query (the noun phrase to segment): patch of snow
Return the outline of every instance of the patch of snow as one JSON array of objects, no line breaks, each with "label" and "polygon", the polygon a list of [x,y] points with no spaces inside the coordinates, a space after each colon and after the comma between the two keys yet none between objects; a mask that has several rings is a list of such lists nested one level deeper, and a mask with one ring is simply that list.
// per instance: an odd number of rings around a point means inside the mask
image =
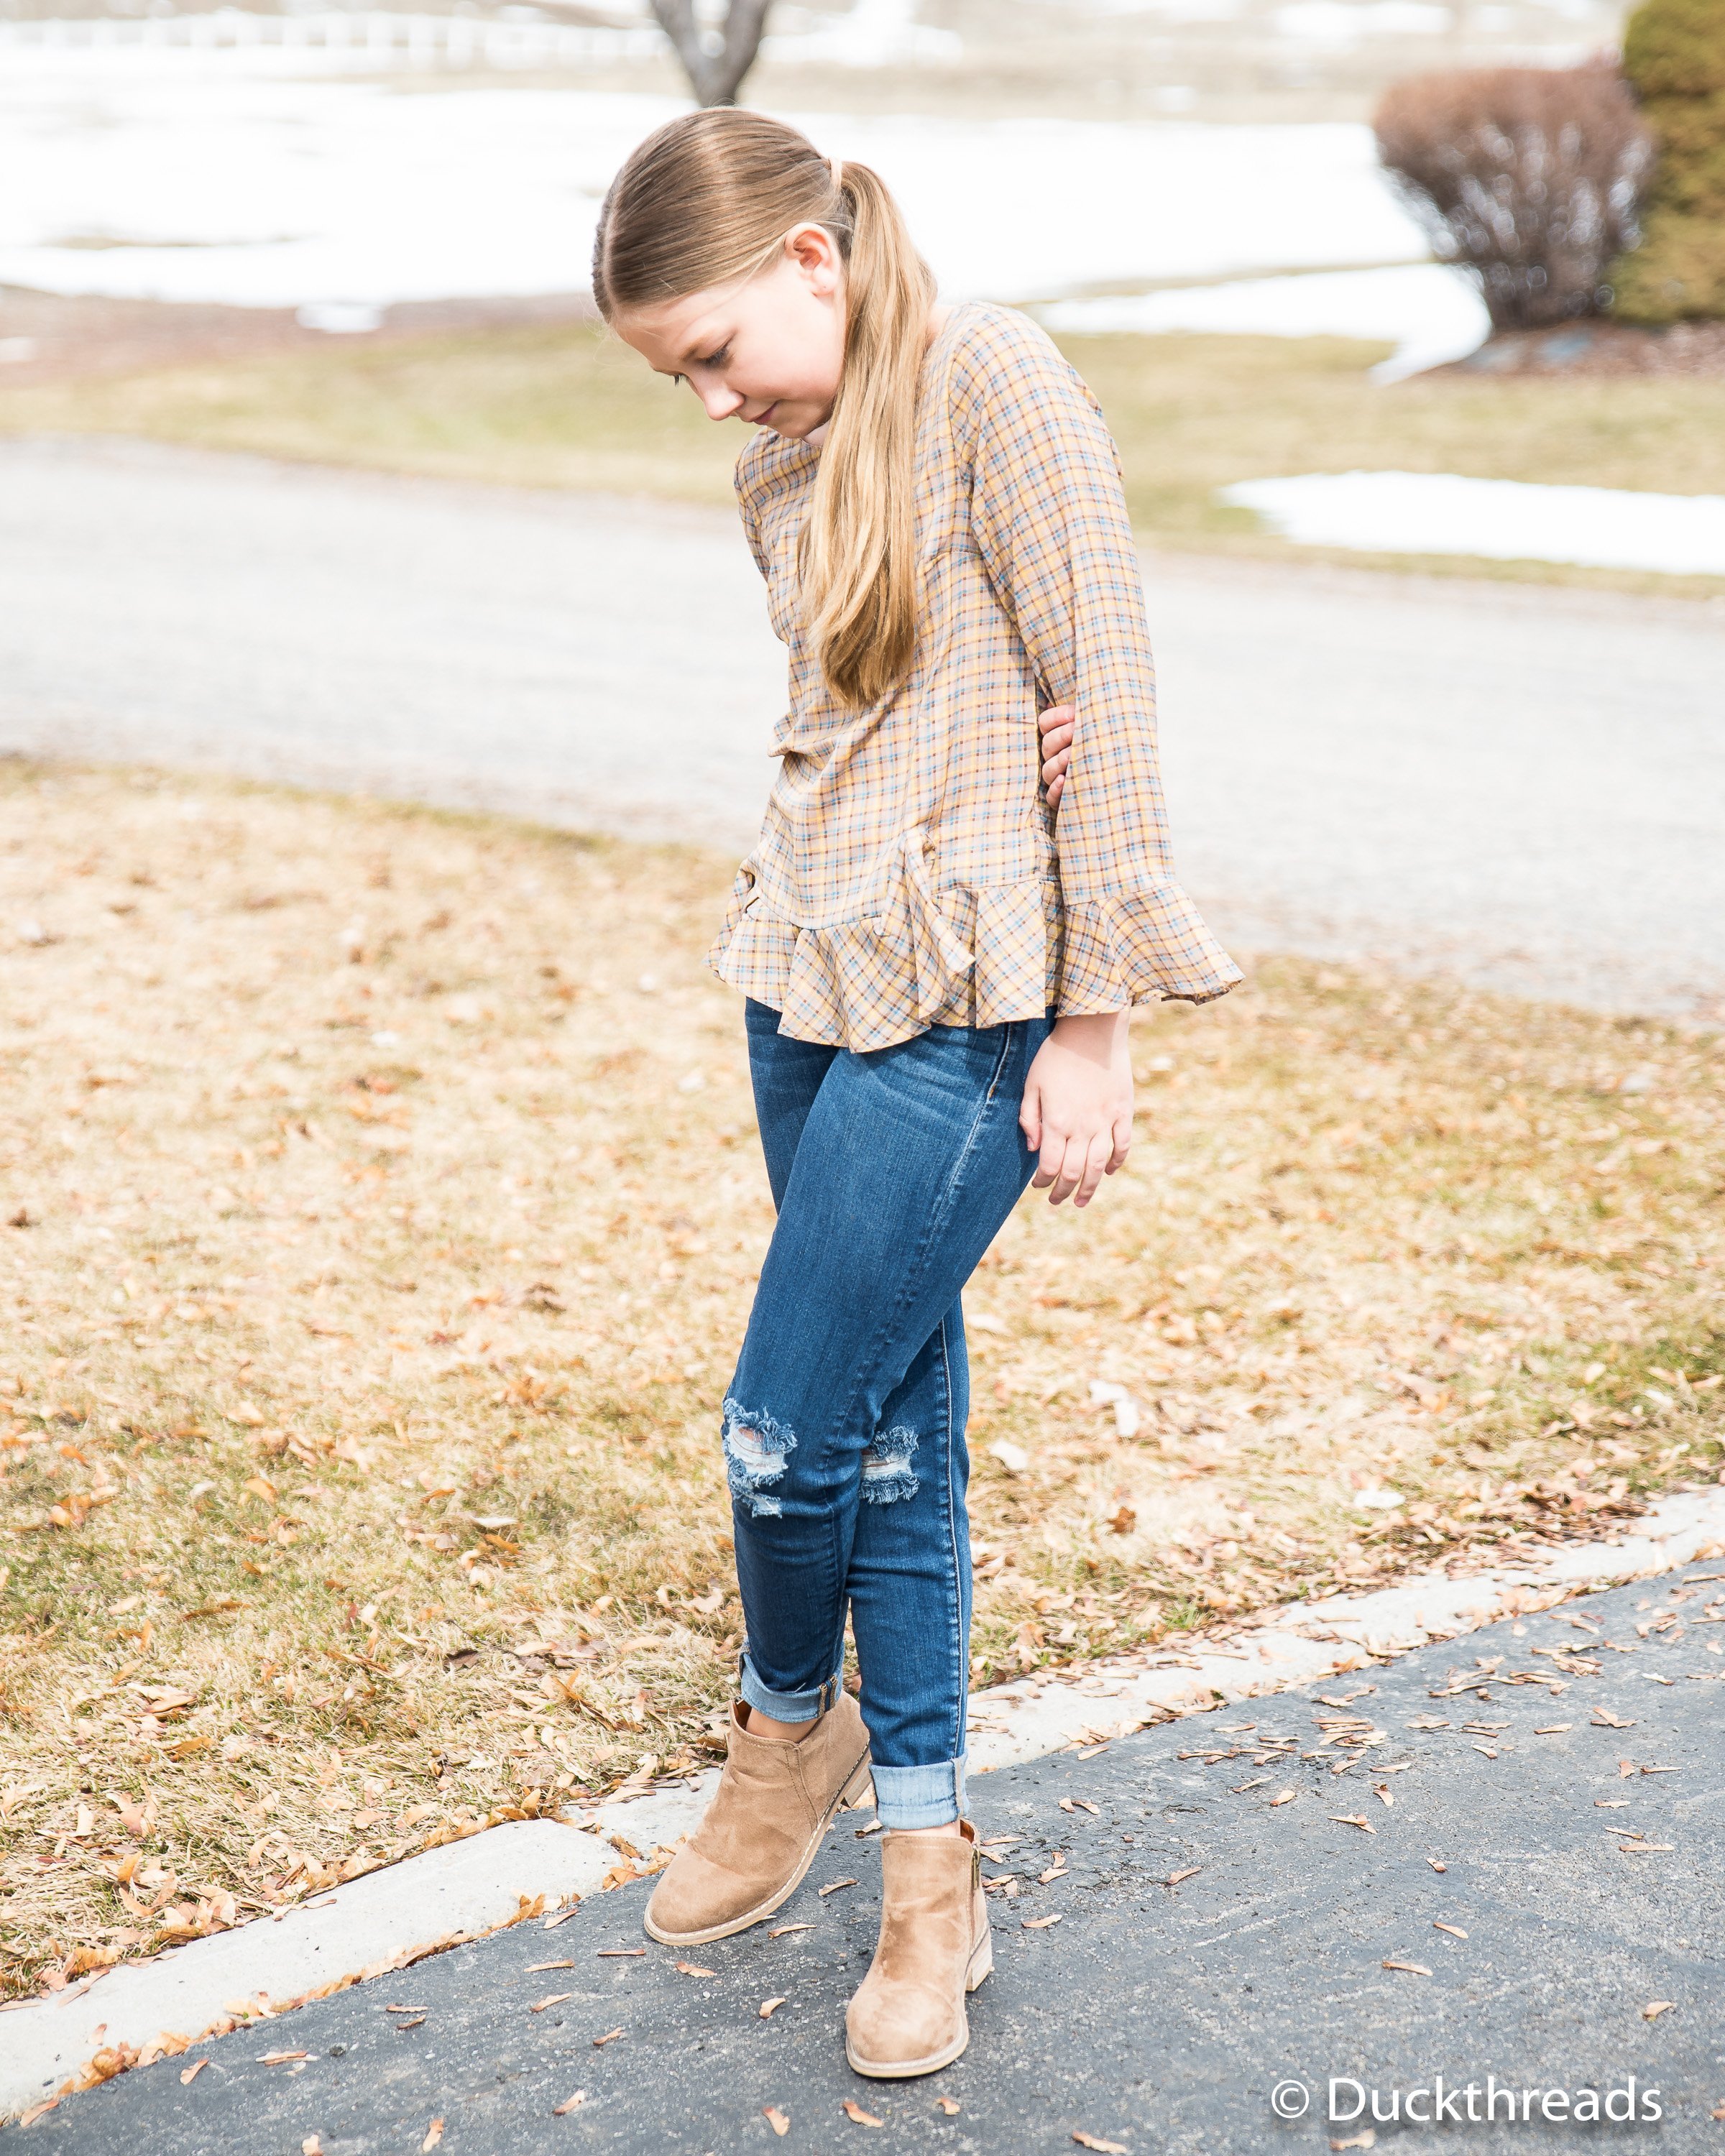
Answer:
[{"label": "patch of snow", "polygon": [[1725,575],[1725,496],[1672,495],[1582,486],[1549,485],[1391,470],[1301,476],[1244,482],[1219,490],[1220,500],[1257,511],[1273,531],[1297,542],[1375,552],[1459,554],[1495,559],[1527,559],[1685,574]]},{"label": "patch of snow", "polygon": [[1428,262],[1416,265],[1244,280],[1206,286],[1179,287],[1127,296],[1063,301],[1040,311],[1050,329],[1081,334],[1199,332],[1289,336],[1329,336],[1394,341],[1398,350],[1373,371],[1378,379],[1391,380],[1465,356],[1477,347],[1490,331],[1489,316],[1475,287],[1460,272]]},{"label": "patch of snow", "polygon": [[[687,106],[670,98],[616,92],[444,85],[437,95],[403,94],[379,81],[316,79],[326,56],[264,45],[224,48],[80,44],[8,49],[0,77],[0,283],[72,294],[292,308],[583,290],[600,200],[616,167],[640,138]],[[1256,126],[820,115],[787,115],[829,152],[875,165],[896,188],[949,297],[1051,298],[1096,284],[1214,276],[1286,267],[1425,259],[1425,241],[1380,178],[1368,130],[1353,124]]]}]

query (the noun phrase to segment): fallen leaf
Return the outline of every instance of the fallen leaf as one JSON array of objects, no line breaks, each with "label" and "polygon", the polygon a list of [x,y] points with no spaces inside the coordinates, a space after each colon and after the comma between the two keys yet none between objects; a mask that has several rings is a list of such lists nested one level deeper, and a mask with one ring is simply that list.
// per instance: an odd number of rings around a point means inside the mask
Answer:
[{"label": "fallen leaf", "polygon": [[181,2071],[179,2077],[181,2086],[188,2086],[193,2082],[200,2072],[212,2062],[206,2057],[198,2061]]},{"label": "fallen leaf", "polygon": [[1183,1869],[1171,1875],[1161,1883],[1168,1887],[1173,1887],[1186,1879],[1196,1875],[1204,1867],[1194,1866]]},{"label": "fallen leaf", "polygon": [[1429,1858],[1426,1861],[1435,1873],[1445,1873],[1447,1869],[1446,1865],[1436,1860]]},{"label": "fallen leaf", "polygon": [[785,1996],[780,1994],[764,2000],[757,2010],[759,2018],[765,2020],[770,2019],[775,2011],[787,2001]]},{"label": "fallen leaf", "polygon": [[407,2031],[424,2025],[426,2016],[422,2014],[398,2022],[394,2025],[398,2031]]},{"label": "fallen leaf", "polygon": [[528,1965],[527,1973],[542,1973],[550,1971],[571,1969],[575,1965],[572,1960],[566,1958],[543,1962]]},{"label": "fallen leaf", "polygon": [[1433,1928],[1446,1933],[1458,1938],[1466,1939],[1470,1935],[1465,1929],[1441,1920],[1434,1920]]},{"label": "fallen leaf", "polygon": [[1653,2001],[1641,2009],[1642,2018],[1651,2021],[1665,2012],[1673,2009],[1676,2002],[1666,2001]]},{"label": "fallen leaf", "polygon": [[1054,1912],[1033,1919],[1022,1920],[1021,1928],[1027,1930],[1039,1930],[1049,1928],[1062,1921],[1062,1912]]},{"label": "fallen leaf", "polygon": [[1566,1724],[1547,1725],[1536,1728],[1532,1733],[1539,1736],[1558,1733],[1565,1733],[1572,1728],[1573,1725]]},{"label": "fallen leaf", "polygon": [[1059,1808],[1070,1813],[1081,1810],[1093,1815],[1099,1815],[1099,1807],[1094,1803],[1086,1799],[1066,1797],[1059,1799]]},{"label": "fallen leaf", "polygon": [[762,2116],[766,2118],[776,2136],[782,2137],[788,2132],[791,2122],[789,2116],[775,2107],[769,2106],[763,2108]]},{"label": "fallen leaf", "polygon": [[426,2134],[420,2146],[421,2156],[427,2156],[440,2144],[443,2137],[444,2122],[443,2117],[437,2117],[430,2121]]},{"label": "fallen leaf", "polygon": [[1368,2128],[1355,2136],[1330,2142],[1332,2152],[1339,2152],[1354,2149],[1370,2149],[1375,2146],[1375,2132]]},{"label": "fallen leaf", "polygon": [[940,2097],[934,2099],[936,2106],[947,2117],[958,2116],[961,2111],[961,2106],[957,2101],[947,2097]]},{"label": "fallen leaf", "polygon": [[1269,1801],[1269,1808],[1276,1808],[1296,1799],[1297,1791],[1291,1789],[1286,1789]]},{"label": "fallen leaf", "polygon": [[626,2032],[621,2026],[593,2041],[593,2048],[601,2048],[623,2037]]},{"label": "fallen leaf", "polygon": [[1397,1970],[1430,1977],[1433,1974],[1430,1969],[1424,1965],[1396,1959],[1384,1959],[1380,1965],[1387,1970]]},{"label": "fallen leaf", "polygon": [[587,2101],[587,2091],[579,2089],[562,2103],[553,2108],[552,2116],[563,2116],[571,2113]]},{"label": "fallen leaf", "polygon": [[324,2156],[320,2133],[314,2133],[301,2140],[301,2156]]},{"label": "fallen leaf", "polygon": [[796,1922],[776,1928],[769,1931],[768,1937],[773,1938],[799,1932],[814,1930],[815,1927],[810,1922]]},{"label": "fallen leaf", "polygon": [[1129,2156],[1126,2144],[1094,2136],[1079,2130],[1075,2130],[1070,2137],[1074,2143],[1087,2149],[1100,2153],[1100,2156]]},{"label": "fallen leaf", "polygon": [[31,2106],[21,2113],[17,2123],[20,2128],[28,2128],[57,2107],[61,2098],[57,2095]]},{"label": "fallen leaf", "polygon": [[277,2051],[260,2056],[256,2062],[271,2066],[301,2061],[310,2056],[305,2050]]},{"label": "fallen leaf", "polygon": [[540,2013],[557,2004],[563,2003],[576,1995],[572,1992],[548,1994],[531,2005],[529,2010],[536,2014]]},{"label": "fallen leaf", "polygon": [[848,2118],[854,2123],[872,2128],[880,2128],[885,2124],[883,2120],[865,2110],[854,2100],[848,2098],[843,2100],[841,2107]]},{"label": "fallen leaf", "polygon": [[847,1877],[829,1883],[819,1890],[819,1897],[824,1898],[859,1883],[855,1877]]},{"label": "fallen leaf", "polygon": [[1068,1876],[1065,1858],[1061,1856],[1055,1864],[1038,1875],[1039,1883],[1047,1885]]},{"label": "fallen leaf", "polygon": [[614,1948],[596,1950],[596,1958],[624,1958],[644,1957],[647,1950],[644,1948],[626,1949]]},{"label": "fallen leaf", "polygon": [[675,1965],[677,1972],[698,1978],[707,1979],[713,1978],[716,1973],[711,1969],[687,1962],[679,1962]]},{"label": "fallen leaf", "polygon": [[1364,1815],[1329,1815],[1330,1818],[1338,1823],[1348,1824],[1366,1833],[1375,1834],[1376,1829],[1373,1827]]},{"label": "fallen leaf", "polygon": [[429,2011],[425,2006],[417,2005],[390,2004],[382,2010],[387,2013],[396,2014],[420,2015]]},{"label": "fallen leaf", "polygon": [[1632,1721],[1624,1719],[1602,1706],[1594,1705],[1591,1726],[1620,1729],[1635,1727]]}]

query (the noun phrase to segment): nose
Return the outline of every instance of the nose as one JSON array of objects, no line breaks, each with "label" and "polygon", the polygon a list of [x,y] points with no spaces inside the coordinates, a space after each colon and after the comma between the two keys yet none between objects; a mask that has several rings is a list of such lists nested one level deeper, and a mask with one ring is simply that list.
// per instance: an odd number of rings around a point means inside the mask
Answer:
[{"label": "nose", "polygon": [[697,393],[709,418],[715,421],[725,420],[736,414],[745,401],[742,394],[716,382],[697,388]]}]

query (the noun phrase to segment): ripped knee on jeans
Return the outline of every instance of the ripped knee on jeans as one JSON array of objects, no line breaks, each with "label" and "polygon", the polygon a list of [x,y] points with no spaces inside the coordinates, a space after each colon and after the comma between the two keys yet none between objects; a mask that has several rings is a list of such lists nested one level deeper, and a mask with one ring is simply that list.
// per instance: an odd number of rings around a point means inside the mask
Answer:
[{"label": "ripped knee on jeans", "polygon": [[886,1504],[913,1496],[920,1486],[910,1463],[919,1441],[916,1433],[901,1424],[876,1435],[862,1455],[861,1496],[867,1503]]},{"label": "ripped knee on jeans", "polygon": [[779,1500],[769,1487],[785,1473],[786,1456],[796,1445],[795,1435],[767,1414],[747,1411],[736,1399],[727,1397],[723,1404],[721,1435],[729,1486],[734,1496],[758,1517],[779,1517],[783,1509]]}]

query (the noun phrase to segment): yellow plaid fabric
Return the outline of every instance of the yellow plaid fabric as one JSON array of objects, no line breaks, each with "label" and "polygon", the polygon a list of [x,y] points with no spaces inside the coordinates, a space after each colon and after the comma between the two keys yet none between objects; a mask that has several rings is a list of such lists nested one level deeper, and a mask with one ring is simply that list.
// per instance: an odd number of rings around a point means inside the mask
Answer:
[{"label": "yellow plaid fabric", "polygon": [[[798,541],[810,502],[819,452],[763,431],[742,454],[736,479],[743,521],[789,661],[789,704],[773,742],[781,761],[757,847],[742,866],[710,963],[723,979],[778,1010],[791,1036],[865,1051],[900,1042],[936,1024],[984,1026],[1042,1014],[1101,1013],[1166,997],[1203,1002],[1241,978],[1173,876],[1157,752],[1153,675],[1141,577],[1114,444],[1087,387],[1037,326],[1009,309],[974,302],[954,309],[928,354],[916,450],[916,512],[922,597],[913,670],[890,699],[857,711],[832,697],[803,634],[798,588]],[[1072,762],[1055,817],[1041,789],[1037,711],[1057,702],[1076,706]]]}]

